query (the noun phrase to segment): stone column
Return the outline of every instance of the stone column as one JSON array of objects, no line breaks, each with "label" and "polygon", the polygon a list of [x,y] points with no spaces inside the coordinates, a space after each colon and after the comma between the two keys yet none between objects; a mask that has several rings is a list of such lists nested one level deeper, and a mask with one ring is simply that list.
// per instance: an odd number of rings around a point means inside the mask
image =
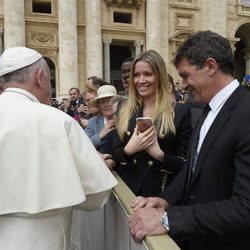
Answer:
[{"label": "stone column", "polygon": [[66,0],[68,1],[59,0],[58,3],[59,25],[59,66],[60,70],[59,75],[60,86],[59,95],[63,95],[68,94],[68,89],[71,87],[78,87],[78,57],[77,34],[77,11],[76,0]]},{"label": "stone column", "polygon": [[85,34],[85,39],[86,48],[85,46],[86,60],[86,77],[88,77],[94,75],[101,77],[103,76],[103,70],[102,45],[101,22],[101,1],[99,0],[86,0],[85,3],[85,21],[86,25]]},{"label": "stone column", "polygon": [[226,0],[220,0],[222,1],[214,0],[206,1],[208,0],[202,0],[201,3],[201,22],[202,20],[201,30],[211,30],[218,33],[223,36],[227,38],[227,8],[228,4]]},{"label": "stone column", "polygon": [[104,45],[104,80],[110,83],[110,45],[112,41],[112,39],[110,38],[105,38],[103,39]]},{"label": "stone column", "polygon": [[0,55],[1,55],[4,49],[3,44],[3,27],[0,27]]},{"label": "stone column", "polygon": [[168,30],[169,25],[169,21],[170,19],[165,17],[169,17],[169,1],[167,1],[163,0],[161,4],[161,44],[161,55],[163,58],[166,64],[167,68],[167,72],[169,72],[169,66],[172,65],[171,61],[171,57],[169,54],[169,28]]},{"label": "stone column", "polygon": [[26,45],[25,32],[25,23],[24,0],[4,0],[4,45],[5,49],[10,47],[19,46],[24,46]]},{"label": "stone column", "polygon": [[138,40],[134,42],[135,50],[135,56],[141,53],[142,51],[142,46],[144,45],[144,41],[142,40]]},{"label": "stone column", "polygon": [[161,16],[162,0],[147,0],[146,3],[147,5],[146,10],[147,8],[146,15],[146,48],[147,50],[152,49],[153,49],[161,53],[161,35],[162,31],[161,26]]}]

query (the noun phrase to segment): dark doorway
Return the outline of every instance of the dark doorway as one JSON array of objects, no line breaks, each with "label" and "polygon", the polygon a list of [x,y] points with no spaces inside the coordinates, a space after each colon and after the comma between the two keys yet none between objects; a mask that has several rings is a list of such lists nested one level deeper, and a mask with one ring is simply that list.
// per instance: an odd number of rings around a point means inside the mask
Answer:
[{"label": "dark doorway", "polygon": [[51,80],[52,94],[52,98],[56,98],[56,80],[55,69],[55,65],[52,60],[46,57],[43,59],[45,59],[50,69],[51,73]]},{"label": "dark doorway", "polygon": [[236,32],[236,33],[235,37],[240,38],[240,42],[239,40],[235,45],[236,49],[234,53],[235,67],[235,77],[240,83],[242,82],[244,77],[246,73],[245,55],[244,50],[246,47],[243,36],[240,32]]},{"label": "dark doorway", "polygon": [[128,45],[126,46],[125,44],[124,46],[120,45],[111,45],[110,48],[110,83],[116,87],[117,91],[118,92],[123,91],[123,88],[121,80],[121,65],[123,60],[132,56],[131,50],[132,46]]}]

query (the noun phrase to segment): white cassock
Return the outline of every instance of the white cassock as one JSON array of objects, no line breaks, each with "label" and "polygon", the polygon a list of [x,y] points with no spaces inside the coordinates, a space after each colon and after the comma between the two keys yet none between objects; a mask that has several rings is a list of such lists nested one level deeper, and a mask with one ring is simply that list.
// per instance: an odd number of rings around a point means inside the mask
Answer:
[{"label": "white cassock", "polygon": [[117,182],[102,160],[82,128],[71,117],[59,110],[42,104],[32,95],[28,92],[18,88],[9,88],[0,95],[0,249],[9,250],[63,250],[68,248],[72,214],[72,207],[77,205],[86,210],[94,210],[104,205],[112,188]]}]

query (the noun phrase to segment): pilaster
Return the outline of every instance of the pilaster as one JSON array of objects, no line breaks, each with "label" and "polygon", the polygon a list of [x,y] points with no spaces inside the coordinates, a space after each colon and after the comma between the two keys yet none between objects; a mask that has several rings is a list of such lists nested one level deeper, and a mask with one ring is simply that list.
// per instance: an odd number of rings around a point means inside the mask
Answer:
[{"label": "pilaster", "polygon": [[162,33],[161,26],[161,4],[162,0],[147,0],[146,22],[147,31],[146,32],[146,50],[153,49],[161,53],[161,31]]},{"label": "pilaster", "polygon": [[104,80],[108,82],[110,82],[110,45],[112,41],[112,39],[110,38],[105,38],[103,39],[104,47]]},{"label": "pilaster", "polygon": [[202,21],[201,30],[212,30],[217,33],[225,37],[227,37],[227,9],[228,3],[227,5],[227,0],[219,0],[221,1],[215,0],[206,1],[208,0],[202,0],[201,3],[202,4],[201,9],[201,13]]},{"label": "pilaster", "polygon": [[86,55],[86,77],[93,76],[91,75],[96,75],[100,77],[102,77],[103,73],[102,52],[102,46],[101,23],[101,2],[98,0],[86,0],[85,3],[85,21],[86,25],[85,34],[85,41],[86,47],[85,51]]},{"label": "pilaster", "polygon": [[144,41],[142,40],[137,40],[134,42],[135,50],[135,56],[141,53],[142,51],[142,46],[144,46]]},{"label": "pilaster", "polygon": [[78,87],[78,57],[77,34],[77,23],[76,0],[69,0],[65,1],[63,0],[59,0],[58,3],[59,25],[59,60],[60,70],[59,74],[60,82],[60,87],[59,94],[62,95],[67,94],[70,87]]},{"label": "pilaster", "polygon": [[10,47],[20,46],[24,46],[26,45],[26,41],[25,36],[26,34],[25,29],[25,25],[24,4],[24,0],[4,0],[4,45],[5,49],[6,49]]}]

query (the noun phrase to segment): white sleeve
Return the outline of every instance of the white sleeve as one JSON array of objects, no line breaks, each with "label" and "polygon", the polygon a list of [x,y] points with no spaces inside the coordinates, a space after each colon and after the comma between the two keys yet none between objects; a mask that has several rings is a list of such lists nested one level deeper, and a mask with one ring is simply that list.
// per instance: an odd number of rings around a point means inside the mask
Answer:
[{"label": "white sleeve", "polygon": [[[81,205],[82,209],[91,210],[99,208],[105,204],[112,188],[117,185],[117,181],[111,172],[105,164],[101,158],[99,154],[86,134],[78,124],[74,122],[77,125],[70,126],[70,131],[69,135],[71,136],[70,141],[70,146],[80,177],[84,193],[86,197],[86,201]],[[76,137],[79,137],[79,140],[76,140]]]}]

